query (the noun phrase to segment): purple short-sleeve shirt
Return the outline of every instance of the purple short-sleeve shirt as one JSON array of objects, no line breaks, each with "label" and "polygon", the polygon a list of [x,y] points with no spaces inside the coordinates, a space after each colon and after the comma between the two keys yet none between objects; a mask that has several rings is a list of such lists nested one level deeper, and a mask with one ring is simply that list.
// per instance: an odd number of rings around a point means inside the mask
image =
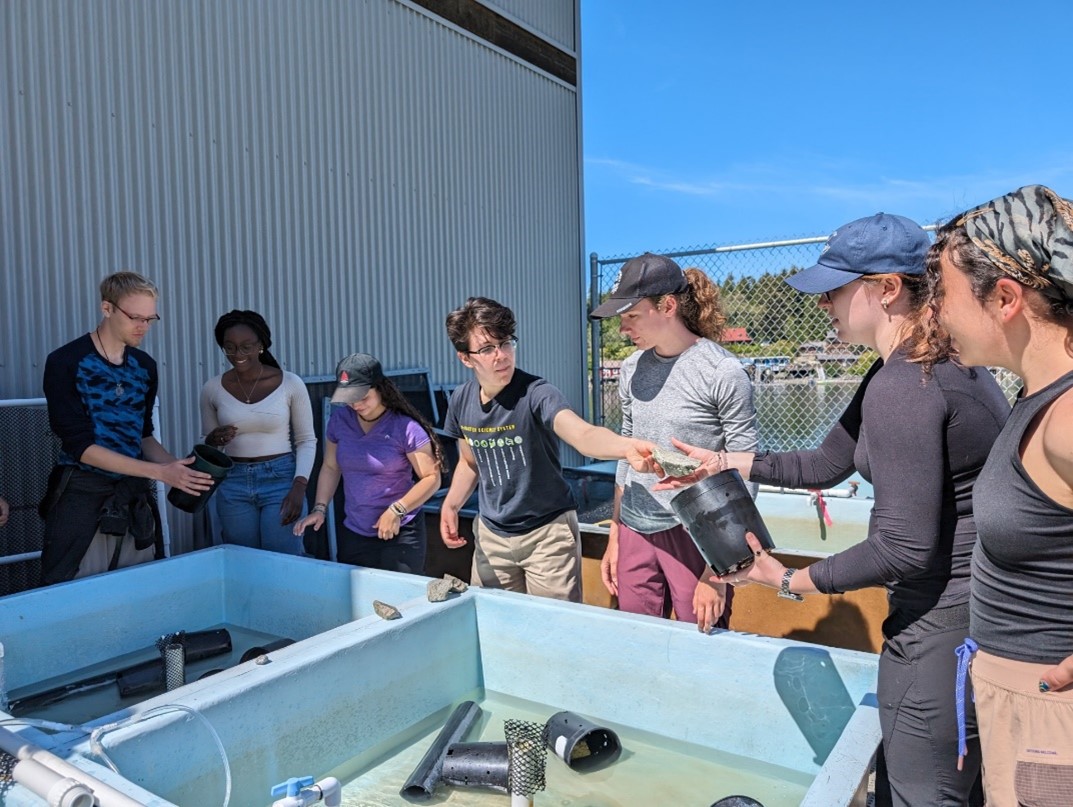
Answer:
[{"label": "purple short-sleeve shirt", "polygon": [[[430,437],[421,425],[411,418],[389,410],[365,434],[354,410],[348,407],[338,407],[331,413],[325,437],[337,445],[337,460],[342,476],[345,495],[345,525],[358,534],[375,537],[377,521],[390,504],[403,496],[414,484],[413,468],[407,456],[430,442]],[[401,520],[407,524],[421,513],[418,507]]]}]

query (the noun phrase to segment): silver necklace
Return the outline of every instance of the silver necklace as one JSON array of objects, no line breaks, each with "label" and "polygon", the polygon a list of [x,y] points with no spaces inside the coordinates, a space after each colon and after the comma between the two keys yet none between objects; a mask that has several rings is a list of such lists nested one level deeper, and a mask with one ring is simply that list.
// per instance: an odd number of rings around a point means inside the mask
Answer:
[{"label": "silver necklace", "polygon": [[[117,365],[113,363],[104,346],[99,331],[99,324],[95,330],[96,338],[103,356],[110,367],[116,367]],[[123,395],[124,388],[121,380],[117,380],[114,389],[114,395],[117,400]],[[121,356],[120,367],[122,364],[122,358]]]},{"label": "silver necklace", "polygon": [[235,374],[236,383],[239,387],[241,392],[245,398],[245,403],[250,404],[253,395],[263,375],[264,366],[262,363],[259,374],[252,387],[249,393],[247,393],[241,381],[238,371],[234,370]]}]

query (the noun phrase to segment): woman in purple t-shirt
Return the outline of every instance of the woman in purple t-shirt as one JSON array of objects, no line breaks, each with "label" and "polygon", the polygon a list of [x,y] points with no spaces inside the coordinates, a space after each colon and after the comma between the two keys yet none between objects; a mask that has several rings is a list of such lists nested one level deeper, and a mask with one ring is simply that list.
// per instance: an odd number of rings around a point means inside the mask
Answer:
[{"label": "woman in purple t-shirt", "polygon": [[319,531],[328,508],[342,478],[345,496],[344,521],[337,533],[337,558],[339,562],[422,575],[426,548],[425,528],[420,507],[439,489],[442,454],[431,425],[408,403],[395,384],[384,376],[378,359],[358,352],[342,360],[336,370],[337,386],[331,402],[341,405],[334,410],[325,429],[324,456],[318,479],[315,504],[310,514],[295,525],[295,534],[300,534],[310,525]]}]

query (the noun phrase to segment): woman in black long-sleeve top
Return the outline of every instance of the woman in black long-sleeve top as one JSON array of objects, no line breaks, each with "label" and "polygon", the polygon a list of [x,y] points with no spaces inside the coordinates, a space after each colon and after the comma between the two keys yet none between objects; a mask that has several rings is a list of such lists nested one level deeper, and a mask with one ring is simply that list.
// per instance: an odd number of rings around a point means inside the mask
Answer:
[{"label": "woman in black long-sleeve top", "polygon": [[[841,592],[882,584],[889,590],[890,613],[882,626],[885,640],[879,666],[878,693],[883,742],[877,762],[876,805],[956,805],[981,803],[978,753],[959,772],[957,726],[952,684],[956,665],[955,649],[967,635],[970,559],[977,535],[972,515],[972,486],[1010,409],[990,373],[950,362],[949,342],[931,320],[924,272],[929,240],[919,226],[901,217],[880,214],[842,227],[830,238],[818,264],[787,279],[798,290],[816,294],[842,341],[865,345],[880,353],[845,412],[817,450],[759,454],[714,452],[679,446],[706,462],[695,478],[733,466],[751,481],[803,488],[822,488],[837,484],[856,471],[873,484],[875,500],[866,541],[800,570],[788,570],[772,556],[760,552],[751,568],[728,576],[730,584],[761,583],[780,590],[781,596]],[[975,727],[970,715],[969,743],[976,745]]]}]

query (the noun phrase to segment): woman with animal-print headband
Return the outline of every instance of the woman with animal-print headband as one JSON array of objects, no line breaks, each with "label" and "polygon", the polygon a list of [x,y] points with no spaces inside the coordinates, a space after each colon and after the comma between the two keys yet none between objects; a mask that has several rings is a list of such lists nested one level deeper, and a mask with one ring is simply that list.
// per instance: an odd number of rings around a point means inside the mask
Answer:
[{"label": "woman with animal-print headband", "polygon": [[960,654],[971,667],[983,762],[984,787],[988,806],[1068,804],[1073,787],[1073,417],[1073,203],[1039,185],[1021,188],[960,215],[941,229],[927,259],[934,307],[965,363],[1006,367],[1024,380],[1020,396],[977,481],[973,498],[979,538],[973,558],[970,606],[970,638]]}]

